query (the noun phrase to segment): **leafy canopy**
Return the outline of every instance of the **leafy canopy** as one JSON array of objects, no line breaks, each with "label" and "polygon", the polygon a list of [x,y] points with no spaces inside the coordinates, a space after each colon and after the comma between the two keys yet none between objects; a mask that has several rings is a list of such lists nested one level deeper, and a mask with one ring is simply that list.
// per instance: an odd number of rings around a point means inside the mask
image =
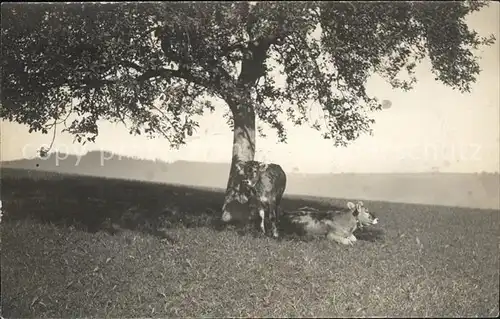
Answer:
[{"label": "leafy canopy", "polygon": [[[309,2],[208,2],[28,4],[11,3],[2,5],[2,101],[1,118],[29,125],[31,131],[46,132],[72,115],[78,117],[63,129],[75,135],[77,141],[94,140],[98,133],[97,121],[101,119],[126,123],[132,133],[166,137],[174,148],[182,144],[198,125],[193,116],[214,110],[206,97],[218,97],[231,104],[238,103],[253,108],[260,121],[276,129],[280,140],[286,141],[286,134],[282,121],[284,117],[296,125],[307,123],[323,133],[324,138],[333,139],[334,145],[344,145],[370,130],[371,119],[367,113],[381,107],[377,99],[368,95],[365,88],[368,77],[375,73],[382,76],[395,88],[410,90],[416,81],[414,72],[417,64],[428,54],[436,79],[463,92],[468,92],[480,71],[474,49],[493,43],[494,37],[484,38],[468,28],[464,20],[467,15],[485,6],[487,2]],[[325,114],[325,123],[309,123],[307,116],[311,100],[320,104]],[[229,111],[229,125],[234,125]],[[276,80],[283,76],[283,84]]]}]

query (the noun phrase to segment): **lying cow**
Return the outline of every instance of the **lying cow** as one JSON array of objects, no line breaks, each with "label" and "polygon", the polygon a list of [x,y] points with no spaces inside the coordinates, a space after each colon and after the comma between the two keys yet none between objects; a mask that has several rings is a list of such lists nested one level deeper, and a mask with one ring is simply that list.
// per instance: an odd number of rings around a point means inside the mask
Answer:
[{"label": "lying cow", "polygon": [[256,161],[236,162],[236,168],[239,174],[244,177],[242,180],[242,185],[247,191],[250,197],[249,202],[252,211],[257,211],[261,220],[260,226],[263,233],[267,235],[265,223],[267,219],[271,224],[272,234],[275,238],[279,236],[277,226],[277,222],[279,218],[279,206],[286,187],[286,175],[281,166],[272,163],[266,164]]},{"label": "lying cow", "polygon": [[366,208],[360,200],[356,205],[351,202],[346,203],[348,210],[336,211],[322,211],[308,207],[303,207],[295,211],[289,212],[281,216],[280,224],[280,228],[289,230],[300,235],[313,236],[326,236],[329,240],[333,240],[341,244],[348,245],[353,245],[357,240],[353,233],[358,227],[361,228],[365,226],[377,224],[379,219]]}]

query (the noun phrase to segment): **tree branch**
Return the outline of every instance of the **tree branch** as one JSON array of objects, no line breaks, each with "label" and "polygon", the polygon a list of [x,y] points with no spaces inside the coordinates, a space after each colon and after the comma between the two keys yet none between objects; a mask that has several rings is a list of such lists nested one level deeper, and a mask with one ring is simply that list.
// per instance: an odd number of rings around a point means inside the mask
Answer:
[{"label": "tree branch", "polygon": [[[152,105],[154,109],[156,109],[163,117],[164,118],[171,124],[171,126],[174,130],[176,134],[180,134],[180,133],[177,129],[174,124],[168,116],[159,108],[154,105]],[[162,130],[162,134],[164,134],[165,136],[165,134]]]},{"label": "tree branch", "polygon": [[[119,61],[125,66],[130,67],[137,71],[143,73],[134,79],[138,82],[143,82],[148,80],[152,78],[161,77],[166,79],[173,78],[180,78],[206,88],[212,90],[209,84],[209,81],[200,76],[197,76],[190,72],[184,69],[180,70],[175,70],[162,68],[145,70],[139,65],[135,63],[128,61]],[[90,79],[83,82],[83,85],[79,86],[82,88],[86,87],[93,88],[99,88],[103,86],[117,83],[120,80],[110,79]]]},{"label": "tree branch", "polygon": [[277,44],[279,40],[285,36],[287,29],[282,26],[273,35],[263,36],[254,40],[250,40],[247,44],[247,49],[251,56],[244,57],[240,74],[238,78],[238,84],[241,85],[255,84],[258,79],[265,74],[264,63],[266,59],[268,50],[272,44]]},{"label": "tree branch", "polygon": [[52,139],[50,145],[47,149],[43,147],[40,148],[39,151],[38,151],[41,157],[46,157],[49,151],[52,149],[56,134],[57,122],[57,118],[55,118],[53,123],[51,127],[53,130],[53,134]]}]

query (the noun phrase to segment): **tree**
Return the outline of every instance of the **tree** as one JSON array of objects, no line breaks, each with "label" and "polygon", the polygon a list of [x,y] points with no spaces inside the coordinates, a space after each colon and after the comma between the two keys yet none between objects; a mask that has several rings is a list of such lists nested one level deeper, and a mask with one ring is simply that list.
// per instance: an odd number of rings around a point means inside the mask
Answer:
[{"label": "tree", "polygon": [[[2,100],[1,118],[29,125],[31,131],[47,133],[73,114],[79,117],[64,129],[80,142],[93,141],[98,134],[97,120],[102,119],[127,124],[131,133],[165,137],[173,147],[179,147],[199,124],[192,117],[214,109],[206,97],[218,97],[226,102],[228,124],[234,131],[232,167],[228,182],[226,202],[239,196],[234,190],[235,160],[252,160],[255,153],[256,131],[262,132],[259,124],[266,124],[275,129],[281,142],[286,142],[285,120],[297,125],[307,124],[319,131],[336,146],[344,146],[364,133],[371,133],[370,127],[373,122],[367,111],[379,110],[382,106],[376,98],[368,96],[365,87],[368,77],[375,73],[384,77],[393,87],[408,90],[415,84],[414,68],[426,55],[430,57],[436,80],[467,93],[480,71],[474,50],[494,42],[494,37],[485,38],[470,30],[464,20],[467,15],[484,7],[487,2],[330,2],[297,2],[138,3],[6,4],[2,6]],[[324,123],[309,123],[307,115],[311,100],[318,103],[324,111]],[[284,75],[285,85],[276,82],[276,74]],[[400,72],[407,72],[406,80],[400,77]]]}]

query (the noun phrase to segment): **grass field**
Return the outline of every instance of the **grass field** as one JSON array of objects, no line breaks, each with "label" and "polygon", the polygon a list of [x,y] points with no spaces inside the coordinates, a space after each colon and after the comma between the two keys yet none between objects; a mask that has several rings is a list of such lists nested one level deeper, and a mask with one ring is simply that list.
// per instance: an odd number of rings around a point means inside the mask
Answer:
[{"label": "grass field", "polygon": [[[87,177],[33,176],[3,171],[1,194],[4,212],[1,228],[2,316],[7,318],[140,317],[336,317],[396,316],[425,317],[464,316],[494,317],[499,315],[499,286],[500,214],[498,210],[484,210],[364,201],[365,205],[379,217],[381,223],[357,234],[359,240],[355,246],[347,247],[323,240],[304,241],[289,236],[279,241],[262,237],[250,228],[218,227],[223,196],[220,191]],[[305,199],[285,196],[282,207],[287,210],[307,205],[319,208],[346,205],[347,199]]]}]

